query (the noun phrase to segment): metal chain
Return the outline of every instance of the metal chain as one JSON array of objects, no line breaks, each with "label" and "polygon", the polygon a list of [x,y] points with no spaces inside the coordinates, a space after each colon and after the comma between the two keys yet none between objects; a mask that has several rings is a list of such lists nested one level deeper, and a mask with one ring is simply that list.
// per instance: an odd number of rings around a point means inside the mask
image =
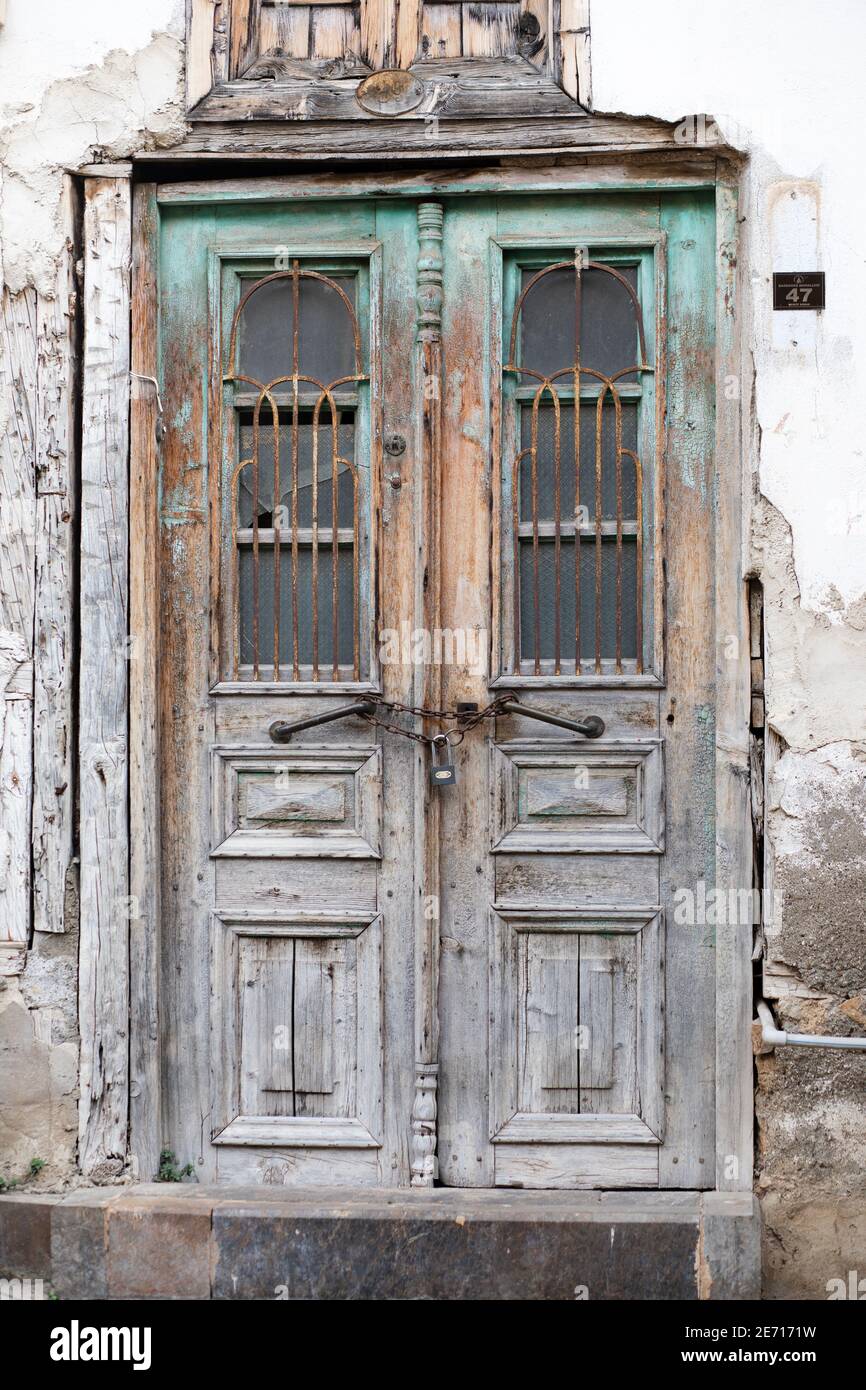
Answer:
[{"label": "metal chain", "polygon": [[453,746],[460,744],[468,733],[487,719],[496,718],[500,712],[502,705],[507,702],[514,703],[514,695],[506,695],[497,697],[481,710],[464,712],[407,705],[397,701],[390,701],[379,695],[370,695],[365,698],[385,709],[443,723],[453,722],[457,727],[446,732],[431,736],[406,729],[378,718],[373,714],[361,715],[363,719],[374,726],[414,741],[431,744],[444,741]]}]

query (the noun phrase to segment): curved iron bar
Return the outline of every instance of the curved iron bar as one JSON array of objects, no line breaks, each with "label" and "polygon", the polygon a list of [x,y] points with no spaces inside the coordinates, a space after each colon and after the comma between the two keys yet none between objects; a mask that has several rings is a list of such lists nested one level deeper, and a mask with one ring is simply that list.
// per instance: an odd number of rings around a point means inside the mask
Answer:
[{"label": "curved iron bar", "polygon": [[[236,355],[237,333],[242,313],[252,296],[265,285],[280,280],[289,280],[310,279],[322,282],[339,295],[344,304],[349,315],[352,328],[357,375],[361,375],[361,365],[362,357],[360,332],[354,307],[343,289],[333,280],[319,272],[300,269],[296,262],[292,270],[272,273],[255,282],[241,298],[233,316],[229,348],[229,361],[234,368]],[[297,332],[298,318],[295,314],[295,332]],[[223,380],[231,379],[230,375]]]},{"label": "curved iron bar", "polygon": [[[321,409],[327,402],[332,435],[332,680],[339,680],[338,623],[339,596],[337,519],[339,466],[344,466],[351,473],[353,490],[353,677],[360,679],[359,602],[359,523],[358,472],[356,464],[339,454],[339,433],[341,417],[332,393],[338,386],[370,379],[364,372],[341,377],[328,384],[296,371],[265,384],[240,372],[223,378],[257,387],[258,397],[253,407],[253,457],[242,461],[231,474],[232,496],[232,538],[237,536],[237,481],[244,468],[252,465],[253,547],[253,679],[259,680],[258,496],[259,480],[258,468],[261,406],[267,400],[272,416],[274,435],[274,483],[272,512],[274,537],[274,680],[280,680],[280,584],[281,480],[279,468],[279,407],[274,388],[291,382],[292,388],[292,476],[291,480],[292,536],[292,680],[300,679],[298,611],[298,385],[304,381],[318,390],[311,423],[313,459],[312,591],[313,615],[313,679],[318,681],[318,439]],[[239,580],[238,548],[234,543],[235,633],[234,671],[237,676],[239,640]]]},{"label": "curved iron bar", "polygon": [[[515,305],[512,318],[509,352],[509,360],[513,363],[515,355],[517,331],[520,314],[527,296],[539,281],[547,275],[560,270],[572,270],[578,280],[583,270],[598,270],[609,274],[623,286],[629,294],[635,314],[638,330],[641,360],[642,365],[646,363],[646,346],[641,305],[636,292],[623,275],[612,267],[601,262],[589,261],[581,266],[573,260],[556,263],[544,268],[535,274],[523,289]],[[576,331],[579,333],[579,322]]]},{"label": "curved iron bar", "polygon": [[637,454],[622,445],[622,397],[614,384],[623,377],[639,371],[653,372],[654,368],[645,362],[626,367],[611,375],[577,364],[546,374],[510,362],[502,371],[529,375],[539,383],[532,400],[531,444],[516,455],[512,472],[515,592],[514,613],[515,660],[519,669],[521,648],[519,586],[520,564],[519,530],[520,514],[519,500],[520,466],[526,456],[532,459],[532,484],[534,656],[534,674],[540,675],[539,589],[537,467],[538,437],[537,429],[539,406],[546,391],[554,404],[554,478],[555,500],[554,523],[555,562],[554,675],[561,674],[560,637],[560,579],[561,513],[560,509],[561,429],[560,397],[553,383],[568,374],[574,381],[575,515],[575,674],[581,673],[580,632],[580,375],[586,373],[601,384],[596,403],[595,504],[595,674],[601,674],[602,508],[603,461],[602,456],[603,410],[608,393],[613,404],[615,435],[616,562],[615,593],[615,672],[622,675],[622,590],[623,528],[622,457],[631,457],[636,474],[636,673],[642,674],[642,604],[642,467]]}]

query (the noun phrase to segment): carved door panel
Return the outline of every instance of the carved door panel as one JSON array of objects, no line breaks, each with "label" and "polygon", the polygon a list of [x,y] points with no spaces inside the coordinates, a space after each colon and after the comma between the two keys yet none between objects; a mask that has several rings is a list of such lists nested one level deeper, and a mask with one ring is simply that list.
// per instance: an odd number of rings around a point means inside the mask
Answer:
[{"label": "carved door panel", "polygon": [[[443,703],[513,694],[524,709],[504,712],[485,740],[469,735],[457,749],[461,789],[441,798],[441,888],[439,1172],[446,1184],[533,1187],[701,1187],[714,1185],[714,982],[712,937],[672,922],[673,893],[714,876],[714,632],[712,489],[713,463],[714,211],[711,197],[678,195],[495,197],[445,212],[442,599],[447,626],[490,627],[490,667],[479,674],[445,668]],[[604,734],[590,739],[530,715],[603,720]]]},{"label": "carved door panel", "polygon": [[[528,198],[229,200],[205,190],[194,205],[168,199],[160,211],[159,379],[166,426],[160,461],[162,930],[161,983],[163,1131],[178,1157],[208,1179],[299,1184],[523,1186],[712,1186],[712,953],[696,931],[671,939],[670,896],[712,872],[712,534],[708,522],[711,406],[713,206],[689,195]],[[480,723],[435,715],[464,701],[489,712]],[[453,761],[457,785],[433,786],[431,765]],[[451,742],[433,752],[430,739],[451,728]]]}]

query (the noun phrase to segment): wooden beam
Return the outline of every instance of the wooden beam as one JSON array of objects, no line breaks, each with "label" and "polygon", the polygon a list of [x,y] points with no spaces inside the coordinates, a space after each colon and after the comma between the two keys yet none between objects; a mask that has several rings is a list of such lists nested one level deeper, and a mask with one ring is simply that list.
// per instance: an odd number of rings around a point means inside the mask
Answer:
[{"label": "wooden beam", "polygon": [[396,0],[360,0],[361,57],[374,70],[392,66],[395,60],[394,48]]},{"label": "wooden beam", "polygon": [[421,36],[421,19],[423,7],[422,0],[397,0],[396,37],[396,65],[401,68],[407,68],[418,58]]},{"label": "wooden beam", "polygon": [[229,57],[229,70],[228,75],[230,79],[241,76],[260,54],[261,0],[232,0],[230,8]]},{"label": "wooden beam", "polygon": [[0,939],[3,974],[20,972],[31,926],[30,828],[32,801],[32,696],[33,674],[35,480],[34,410],[37,366],[36,340],[37,299],[35,290],[26,289],[14,295],[3,289],[0,301],[0,398],[5,403],[4,426],[0,434],[0,693]]},{"label": "wooden beam", "polygon": [[188,0],[186,23],[186,101],[188,110],[211,90],[214,79],[213,66],[214,26],[217,9],[216,0]]},{"label": "wooden beam", "polygon": [[79,252],[76,244],[79,198],[75,181],[65,179],[61,212],[66,235],[52,294],[37,296],[36,467],[34,701],[34,791],[32,836],[34,929],[46,932],[64,932],[70,907],[73,923],[77,918],[76,905],[74,747],[74,640],[77,543],[75,524],[77,510],[76,417],[79,388],[79,369],[76,326],[78,302],[75,267]]},{"label": "wooden beam", "polygon": [[[716,627],[716,889],[728,903],[753,886],[753,848],[750,806],[750,688],[751,659],[747,585],[745,580],[747,536],[743,516],[743,498],[749,496],[741,438],[741,406],[747,365],[740,340],[737,288],[738,240],[736,176],[721,163],[716,193],[716,456],[717,498],[715,599]],[[716,1187],[723,1191],[751,1191],[753,1163],[753,1067],[751,1050],[753,925],[729,913],[727,924],[716,927]],[[731,381],[739,383],[739,392],[730,392]]]},{"label": "wooden beam", "polygon": [[558,63],[559,79],[565,91],[586,109],[591,110],[592,100],[590,49],[590,0],[557,0],[559,12],[559,22],[553,31],[557,33]]},{"label": "wooden beam", "polygon": [[[444,371],[442,341],[444,207],[440,202],[422,202],[418,206],[416,377],[420,485],[416,493],[414,515],[415,559],[415,627],[431,633],[441,631],[441,569],[440,565],[441,459]],[[414,839],[415,1040],[415,1093],[412,1113],[411,1156],[411,1186],[432,1187],[438,1174],[437,1144],[439,936],[439,794],[431,789],[429,744],[415,744],[414,775],[415,834]],[[414,669],[414,704],[420,708],[441,708],[442,665],[417,663]],[[426,720],[422,729],[428,738],[440,730]]]},{"label": "wooden beam", "polygon": [[130,896],[133,909],[130,921],[130,1069],[135,1082],[130,1099],[130,1144],[135,1176],[144,1181],[152,1179],[158,1167],[162,1136],[160,1126],[160,1044],[158,1011],[160,882],[160,793],[158,771],[158,666],[160,589],[158,493],[159,477],[159,438],[162,428],[158,374],[157,323],[158,287],[158,214],[154,184],[139,184],[135,190],[132,277],[132,322],[137,326],[132,345],[133,386],[131,396],[130,463],[130,769]]},{"label": "wooden beam", "polygon": [[126,179],[92,179],[85,181],[84,258],[85,299],[82,394],[79,721],[81,902],[79,1005],[80,1054],[79,1163],[84,1174],[105,1179],[123,1172],[127,1155],[129,962],[128,781],[127,713],[128,685],[127,603],[128,599],[128,487],[130,328],[129,276],[131,244],[130,184]]}]

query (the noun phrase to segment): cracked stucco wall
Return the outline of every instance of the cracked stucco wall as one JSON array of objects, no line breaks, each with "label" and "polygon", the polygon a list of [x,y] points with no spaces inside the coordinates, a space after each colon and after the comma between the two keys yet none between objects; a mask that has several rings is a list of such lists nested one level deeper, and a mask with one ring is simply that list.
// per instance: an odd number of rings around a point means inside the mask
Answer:
[{"label": "cracked stucco wall", "polygon": [[[746,338],[742,393],[752,490],[749,562],[765,588],[767,750],[767,881],[776,908],[766,933],[765,989],[782,1028],[801,1032],[861,1034],[866,1028],[866,482],[862,434],[866,317],[863,230],[866,208],[861,137],[866,109],[859,57],[866,47],[866,9],[859,0],[830,0],[817,11],[810,0],[728,0],[721,6],[685,6],[677,0],[606,0],[591,7],[595,109],[678,119],[686,112],[711,112],[728,141],[749,155],[742,190]],[[866,1268],[866,1055],[787,1048],[757,1060],[758,1185],[764,1214],[766,1294],[771,1297],[827,1298],[827,1281]],[[821,314],[772,311],[772,270],[823,269],[827,274],[827,309]]]},{"label": "cracked stucco wall", "polygon": [[37,320],[40,299],[56,294],[58,260],[66,255],[70,227],[64,223],[63,172],[96,159],[121,159],[142,148],[171,143],[184,132],[182,79],[184,15],[183,0],[138,0],[135,5],[96,0],[80,5],[64,0],[9,0],[0,38],[0,436],[0,653],[0,940],[33,937],[23,974],[0,974],[0,1179],[20,1179],[35,1157],[46,1165],[31,1185],[48,1187],[74,1179],[77,1136],[77,934],[74,911],[68,912],[64,934],[33,932],[28,915],[28,845],[22,832],[32,780],[31,748],[24,731],[32,677],[34,540],[36,523],[32,455],[38,347],[27,338]]}]

